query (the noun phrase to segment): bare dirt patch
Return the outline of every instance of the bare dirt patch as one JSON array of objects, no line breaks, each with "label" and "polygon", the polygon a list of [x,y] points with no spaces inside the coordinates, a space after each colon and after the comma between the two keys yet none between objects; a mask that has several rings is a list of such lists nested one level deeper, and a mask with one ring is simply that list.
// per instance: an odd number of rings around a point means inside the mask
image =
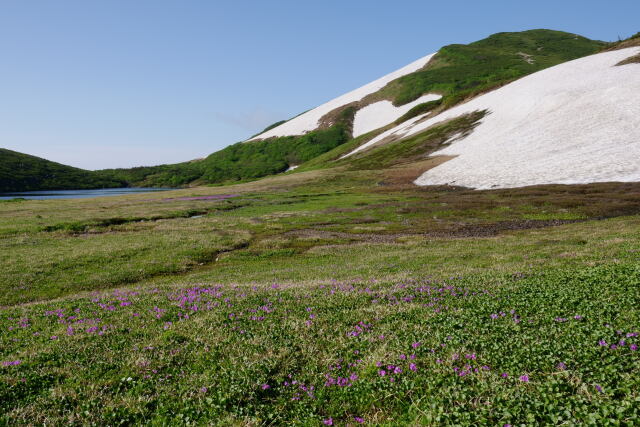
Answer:
[{"label": "bare dirt patch", "polygon": [[636,63],[640,63],[640,54],[639,54],[632,56],[616,64],[616,66],[621,66]]},{"label": "bare dirt patch", "polygon": [[420,176],[427,171],[440,165],[456,157],[454,156],[434,156],[420,161],[398,167],[391,168],[385,171],[385,179],[382,185],[393,186],[400,186],[413,185],[413,182]]}]

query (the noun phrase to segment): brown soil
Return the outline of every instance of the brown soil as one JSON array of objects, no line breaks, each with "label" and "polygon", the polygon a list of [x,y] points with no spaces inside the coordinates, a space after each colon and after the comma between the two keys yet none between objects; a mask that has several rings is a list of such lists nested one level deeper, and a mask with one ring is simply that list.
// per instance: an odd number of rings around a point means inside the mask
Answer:
[{"label": "brown soil", "polygon": [[400,167],[396,167],[390,168],[385,171],[385,180],[380,184],[383,185],[395,187],[401,186],[413,185],[413,182],[420,176],[427,171],[440,165],[456,157],[457,156],[434,156],[421,161],[416,162]]},{"label": "brown soil", "polygon": [[514,220],[493,223],[475,224],[466,224],[451,228],[423,233],[393,233],[389,234],[373,233],[352,233],[313,229],[296,230],[285,233],[285,235],[300,238],[309,238],[327,240],[341,239],[347,240],[351,243],[397,243],[398,239],[405,238],[472,238],[483,238],[494,237],[504,232],[552,227],[586,221],[587,220]]},{"label": "brown soil", "polygon": [[604,51],[611,51],[618,50],[626,48],[640,46],[640,37],[635,37],[630,39],[618,42],[603,50]]},{"label": "brown soil", "polygon": [[628,65],[629,64],[636,63],[640,63],[640,54],[638,54],[633,56],[632,56],[616,64],[616,66]]}]

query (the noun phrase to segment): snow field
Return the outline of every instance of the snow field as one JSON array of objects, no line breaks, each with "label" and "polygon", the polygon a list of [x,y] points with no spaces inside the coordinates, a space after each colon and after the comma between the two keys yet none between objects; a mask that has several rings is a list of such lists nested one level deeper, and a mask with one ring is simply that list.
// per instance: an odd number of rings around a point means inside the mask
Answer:
[{"label": "snow field", "polygon": [[391,135],[404,138],[417,134],[437,123],[479,110],[489,110],[488,114],[470,135],[433,154],[457,157],[425,173],[416,180],[417,185],[457,185],[479,189],[502,188],[555,183],[567,184],[612,181],[640,181],[640,64],[614,66],[619,62],[639,52],[639,48],[635,47],[616,51],[601,53],[562,64],[531,75],[444,112],[438,116],[421,121],[426,115],[415,118],[383,133],[344,157],[365,149]]}]

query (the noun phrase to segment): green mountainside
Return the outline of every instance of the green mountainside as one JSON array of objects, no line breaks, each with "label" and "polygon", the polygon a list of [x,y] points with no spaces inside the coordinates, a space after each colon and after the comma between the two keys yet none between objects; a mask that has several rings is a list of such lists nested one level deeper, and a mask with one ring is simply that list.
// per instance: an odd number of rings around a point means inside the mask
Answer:
[{"label": "green mountainside", "polygon": [[396,105],[402,105],[413,101],[425,93],[435,92],[443,94],[443,105],[451,106],[467,98],[505,84],[524,76],[558,64],[598,52],[606,43],[592,40],[574,34],[549,30],[531,30],[522,32],[494,34],[487,38],[467,45],[454,44],[443,47],[424,69],[404,76],[390,83],[378,92],[370,96],[372,100],[389,99]]},{"label": "green mountainside", "polygon": [[122,187],[128,185],[125,181],[104,177],[92,172],[64,165],[33,156],[5,149],[0,148],[0,192],[46,190],[105,188]]},{"label": "green mountainside", "polygon": [[193,183],[218,183],[250,180],[286,171],[290,166],[299,165],[335,148],[349,140],[355,109],[344,110],[333,126],[326,129],[319,129],[300,136],[290,136],[252,142],[238,142],[210,155],[204,159],[172,165],[126,169],[116,169],[97,171],[98,175],[106,179],[123,180],[135,186],[181,186]]},{"label": "green mountainside", "polygon": [[[204,159],[176,164],[124,169],[112,169],[92,172],[64,166],[34,157],[4,150],[0,155],[0,191],[131,186],[168,186],[175,187],[205,184],[217,184],[250,180],[286,171],[289,167],[311,161],[343,145],[351,147],[366,142],[366,138],[351,139],[352,126],[357,107],[345,106],[335,112],[330,124],[301,136],[289,136],[249,142],[238,142],[212,154]],[[440,101],[417,105],[396,123],[431,110],[441,111],[466,99],[545,68],[594,53],[610,45],[565,32],[546,30],[533,30],[513,33],[499,33],[467,45],[455,44],[443,47],[426,67],[391,82],[379,91],[366,97],[359,103],[360,107],[387,98],[397,105],[408,103],[429,92],[441,93],[444,97]],[[282,121],[269,126],[266,130],[278,126]]]}]

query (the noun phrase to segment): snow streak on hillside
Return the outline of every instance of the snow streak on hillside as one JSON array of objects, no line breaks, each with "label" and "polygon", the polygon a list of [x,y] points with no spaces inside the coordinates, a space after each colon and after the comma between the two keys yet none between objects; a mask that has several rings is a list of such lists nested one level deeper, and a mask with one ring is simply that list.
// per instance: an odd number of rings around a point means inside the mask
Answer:
[{"label": "snow streak on hillside", "polygon": [[440,99],[443,96],[435,94],[427,94],[410,103],[396,107],[389,101],[380,101],[367,106],[357,111],[354,119],[353,128],[353,136],[354,138],[384,126],[395,121],[414,107],[420,104]]},{"label": "snow streak on hillside", "polygon": [[478,110],[488,110],[489,114],[471,134],[433,154],[457,157],[425,173],[415,181],[419,185],[436,185],[449,184],[481,189],[514,187],[541,184],[560,183],[565,184],[616,181],[640,181],[640,64],[614,65],[640,51],[637,47],[593,55],[556,66],[536,73],[449,110],[435,117],[420,122],[426,115],[415,118],[378,136],[349,154],[365,149],[390,136],[402,138],[418,134],[434,124]]},{"label": "snow streak on hillside", "polygon": [[[300,135],[315,130],[318,126],[320,119],[328,113],[340,107],[353,102],[359,101],[366,96],[379,90],[395,79],[414,72],[424,67],[435,54],[430,54],[400,69],[357,89],[330,101],[318,107],[290,120],[285,123],[255,137],[252,139],[264,139],[272,137],[276,137],[294,135]],[[405,113],[403,113],[396,116],[387,122],[383,123],[376,127],[381,127],[393,121]]]}]

